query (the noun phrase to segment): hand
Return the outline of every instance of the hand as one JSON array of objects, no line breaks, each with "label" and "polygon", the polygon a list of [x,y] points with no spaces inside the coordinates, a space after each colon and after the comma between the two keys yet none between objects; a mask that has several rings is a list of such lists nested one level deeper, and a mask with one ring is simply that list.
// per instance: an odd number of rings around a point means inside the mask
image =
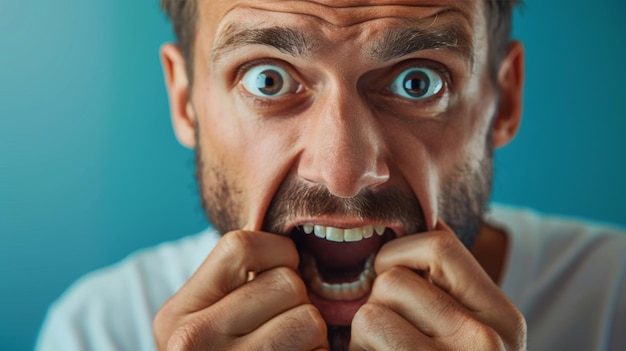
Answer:
[{"label": "hand", "polygon": [[378,275],[374,282],[371,295],[367,303],[361,307],[353,319],[350,350],[526,350],[526,323],[521,314],[486,273],[449,227],[440,221],[436,231],[403,237],[392,241],[382,247],[375,261],[375,269]]},{"label": "hand", "polygon": [[[225,235],[201,266],[189,280],[158,312],[153,323],[153,333],[159,350],[259,350],[264,349],[279,350],[283,349],[312,350],[328,348],[325,324],[319,312],[309,301],[304,283],[296,272],[299,258],[293,241],[288,238],[274,234],[257,232],[235,231]],[[256,277],[248,282],[248,272],[256,272]]]}]

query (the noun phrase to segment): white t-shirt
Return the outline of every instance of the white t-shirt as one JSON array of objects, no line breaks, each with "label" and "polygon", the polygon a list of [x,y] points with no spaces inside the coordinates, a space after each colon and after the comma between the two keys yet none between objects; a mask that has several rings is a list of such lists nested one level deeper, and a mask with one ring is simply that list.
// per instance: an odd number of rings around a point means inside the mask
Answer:
[{"label": "white t-shirt", "polygon": [[[531,211],[495,205],[485,219],[509,233],[509,247],[501,288],[525,316],[528,326],[528,351],[565,350],[572,351],[607,350],[626,351],[626,234],[614,228],[570,219],[543,216]],[[41,331],[36,348],[40,351],[107,350],[124,350],[135,351],[155,349],[151,328],[152,318],[164,302],[177,291],[199,266],[219,240],[219,234],[210,229],[199,234],[137,252],[117,264],[90,274],[79,280],[51,306]]]}]

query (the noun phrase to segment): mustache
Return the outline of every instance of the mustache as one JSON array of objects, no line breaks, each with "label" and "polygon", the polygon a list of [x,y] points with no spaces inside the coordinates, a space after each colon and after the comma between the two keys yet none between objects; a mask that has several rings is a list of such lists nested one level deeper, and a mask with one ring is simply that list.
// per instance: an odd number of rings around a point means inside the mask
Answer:
[{"label": "mustache", "polygon": [[351,198],[343,198],[335,196],[323,185],[310,185],[295,180],[281,184],[270,204],[262,228],[265,232],[282,233],[288,221],[300,217],[313,217],[327,215],[336,215],[355,218],[377,222],[399,222],[404,224],[410,234],[427,230],[422,208],[417,198],[411,193],[407,193],[392,189],[377,191],[366,188]]}]

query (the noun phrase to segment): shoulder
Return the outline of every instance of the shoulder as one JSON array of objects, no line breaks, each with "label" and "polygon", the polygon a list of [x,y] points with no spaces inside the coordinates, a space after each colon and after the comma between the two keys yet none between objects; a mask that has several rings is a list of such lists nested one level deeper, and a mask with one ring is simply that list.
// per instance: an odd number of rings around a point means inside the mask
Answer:
[{"label": "shoulder", "polygon": [[565,349],[578,350],[597,349],[604,345],[614,345],[619,348],[626,347],[626,338],[621,331],[626,327],[626,231],[615,225],[576,218],[543,214],[532,210],[496,205],[487,217],[489,222],[504,229],[509,235],[508,260],[502,288],[526,317],[529,330],[529,345],[537,349]]},{"label": "shoulder", "polygon": [[543,214],[533,210],[499,205],[494,205],[486,218],[488,222],[505,230],[508,235],[508,274],[517,280],[527,281],[551,277],[568,273],[589,273],[602,269],[605,275],[612,273],[623,276],[626,272],[626,250],[626,230],[615,225],[577,218]]},{"label": "shoulder", "polygon": [[508,233],[511,244],[509,248],[513,250],[512,255],[518,249],[534,261],[546,262],[553,261],[558,257],[576,257],[580,259],[599,253],[607,254],[614,258],[626,260],[626,229],[613,224],[566,216],[545,214],[530,209],[499,205],[493,206],[486,219],[491,223],[503,229]]},{"label": "shoulder", "polygon": [[39,337],[38,350],[82,350],[97,349],[141,350],[153,349],[151,330],[151,321],[159,307],[185,283],[213,248],[219,239],[219,235],[213,230],[207,230],[198,234],[135,252],[123,260],[113,265],[88,274],[80,279],[69,288],[50,308]]}]

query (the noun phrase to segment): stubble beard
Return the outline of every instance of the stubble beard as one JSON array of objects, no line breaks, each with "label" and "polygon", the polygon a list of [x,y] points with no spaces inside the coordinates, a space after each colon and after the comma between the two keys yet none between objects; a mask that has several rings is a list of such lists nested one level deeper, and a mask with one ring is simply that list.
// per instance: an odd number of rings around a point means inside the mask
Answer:
[{"label": "stubble beard", "polygon": [[[363,219],[383,221],[387,220],[400,221],[415,234],[427,230],[425,218],[420,203],[414,194],[407,194],[390,190],[375,192],[366,189],[353,198],[347,199],[335,197],[323,186],[312,186],[290,180],[280,186],[270,204],[261,229],[268,232],[280,233],[284,228],[285,223],[290,217],[303,216],[313,217],[325,214],[339,214]],[[493,169],[493,148],[488,142],[483,159],[473,166],[468,163],[458,168],[454,174],[445,181],[438,197],[439,216],[450,226],[465,246],[470,249],[480,230],[483,214],[487,211],[491,193]],[[222,235],[230,231],[242,228],[246,220],[241,215],[241,189],[229,179],[223,168],[214,165],[209,167],[203,160],[199,137],[196,149],[196,175],[201,194],[202,205],[210,222]],[[332,350],[348,350],[351,332],[350,326],[328,326],[328,339]]]},{"label": "stubble beard", "polygon": [[[340,198],[333,195],[322,185],[310,185],[295,181],[289,181],[281,184],[271,202],[264,219],[262,230],[280,234],[289,218],[301,216],[312,217],[328,214],[335,214],[382,222],[386,221],[403,223],[411,233],[418,233],[426,230],[425,220],[421,205],[415,195],[391,190],[376,192],[365,189],[352,198]],[[480,228],[483,214],[487,211],[491,193],[493,169],[493,147],[487,146],[484,157],[475,168],[468,163],[460,167],[444,182],[438,197],[438,211],[439,215],[453,230],[466,247],[471,248]],[[196,168],[196,176],[201,196],[201,202],[206,215],[212,225],[223,235],[231,230],[242,229],[246,220],[241,215],[243,191],[227,177],[223,167],[216,165],[210,166],[204,161],[199,139],[195,150]]]}]

